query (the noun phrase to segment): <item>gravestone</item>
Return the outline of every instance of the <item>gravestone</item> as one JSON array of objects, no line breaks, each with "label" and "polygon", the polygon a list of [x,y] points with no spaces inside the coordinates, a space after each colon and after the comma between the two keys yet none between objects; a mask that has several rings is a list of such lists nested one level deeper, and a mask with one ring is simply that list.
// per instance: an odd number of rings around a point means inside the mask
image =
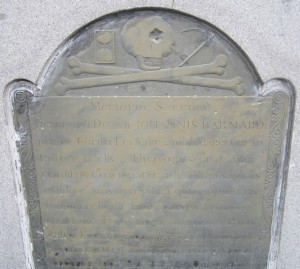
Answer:
[{"label": "gravestone", "polygon": [[80,29],[60,46],[44,68],[37,85],[24,81],[16,81],[9,86],[12,105],[12,121],[17,137],[16,143],[19,156],[19,165],[27,208],[32,246],[32,258],[35,268],[113,268],[243,268],[252,269],[275,268],[279,241],[288,157],[288,150],[294,98],[293,87],[287,80],[274,79],[263,84],[246,54],[226,35],[208,23],[188,15],[169,10],[147,9],[120,12],[102,18]]}]

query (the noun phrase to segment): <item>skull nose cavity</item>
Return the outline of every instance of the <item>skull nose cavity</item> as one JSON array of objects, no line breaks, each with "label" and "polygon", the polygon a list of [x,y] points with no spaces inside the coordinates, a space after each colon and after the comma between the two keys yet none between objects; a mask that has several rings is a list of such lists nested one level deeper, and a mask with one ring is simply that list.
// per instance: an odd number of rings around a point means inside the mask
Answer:
[{"label": "skull nose cavity", "polygon": [[149,37],[150,41],[151,41],[157,44],[161,42],[163,38],[163,34],[164,36],[163,32],[156,28],[154,29],[150,32]]}]

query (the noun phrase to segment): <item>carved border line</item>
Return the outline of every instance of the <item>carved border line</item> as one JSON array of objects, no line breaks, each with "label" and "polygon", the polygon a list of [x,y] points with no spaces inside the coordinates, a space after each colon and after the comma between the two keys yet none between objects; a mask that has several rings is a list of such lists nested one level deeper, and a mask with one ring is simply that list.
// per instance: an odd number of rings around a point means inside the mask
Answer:
[{"label": "carved border line", "polygon": [[19,136],[19,139],[16,143],[18,151],[20,156],[22,180],[24,185],[27,204],[27,210],[29,217],[31,234],[31,238],[33,246],[33,257],[36,269],[47,269],[43,230],[41,215],[40,205],[34,159],[32,148],[32,144],[30,127],[28,103],[29,99],[32,95],[29,91],[23,90],[15,90],[12,100],[14,109],[13,121],[14,119],[15,130]]},{"label": "carved border line", "polygon": [[271,240],[271,229],[272,225],[273,211],[276,187],[280,179],[278,178],[282,152],[281,153],[283,138],[283,127],[286,117],[285,113],[288,99],[284,91],[277,91],[269,95],[273,97],[272,109],[270,133],[270,141],[268,149],[268,154],[264,187],[264,193],[262,207],[262,219],[259,233],[259,237],[257,253],[257,259],[255,269],[261,269],[262,267],[267,268],[268,264],[268,258]]}]

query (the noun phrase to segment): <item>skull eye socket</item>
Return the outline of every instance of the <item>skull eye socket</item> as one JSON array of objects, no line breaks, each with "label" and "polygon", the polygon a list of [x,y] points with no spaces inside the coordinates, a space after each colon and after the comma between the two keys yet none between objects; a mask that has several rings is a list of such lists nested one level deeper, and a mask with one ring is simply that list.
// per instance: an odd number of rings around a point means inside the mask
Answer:
[{"label": "skull eye socket", "polygon": [[149,37],[150,41],[151,41],[157,44],[161,42],[163,38],[163,34],[164,36],[163,32],[156,28],[154,29],[150,32]]}]

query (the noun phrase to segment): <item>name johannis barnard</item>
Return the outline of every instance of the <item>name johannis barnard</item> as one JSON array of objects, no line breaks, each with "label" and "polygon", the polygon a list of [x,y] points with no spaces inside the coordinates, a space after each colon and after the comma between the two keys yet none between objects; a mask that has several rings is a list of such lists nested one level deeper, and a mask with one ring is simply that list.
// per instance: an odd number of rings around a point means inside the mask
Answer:
[{"label": "name johannis barnard", "polygon": [[172,120],[171,119],[164,121],[155,120],[145,121],[137,121],[137,129],[166,129],[179,128],[190,129],[194,128],[207,129],[260,129],[265,128],[265,124],[261,120],[247,121],[233,121],[235,120],[229,121],[200,121],[195,119],[193,120]]}]

